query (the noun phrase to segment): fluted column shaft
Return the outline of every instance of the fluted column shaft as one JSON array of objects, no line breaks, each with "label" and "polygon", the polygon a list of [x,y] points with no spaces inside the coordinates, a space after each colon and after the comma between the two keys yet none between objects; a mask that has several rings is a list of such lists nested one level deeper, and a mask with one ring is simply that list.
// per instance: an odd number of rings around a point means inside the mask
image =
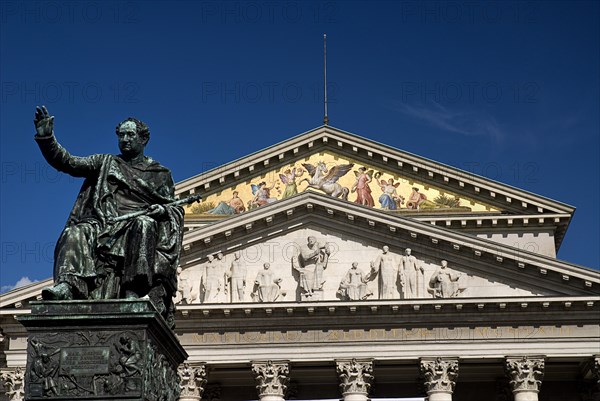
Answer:
[{"label": "fluted column shaft", "polygon": [[456,379],[458,376],[458,358],[422,358],[420,361],[420,369],[426,391],[428,395],[428,401],[451,401]]},{"label": "fluted column shaft", "polygon": [[289,380],[289,365],[288,361],[268,361],[264,362],[256,361],[252,363],[252,371],[255,376],[257,392],[260,401],[283,401]]},{"label": "fluted column shaft", "polygon": [[538,397],[544,373],[544,356],[517,356],[515,357],[506,357],[505,364],[505,371],[510,381],[509,384],[515,401],[538,401]]},{"label": "fluted column shaft", "polygon": [[362,360],[353,359],[349,360],[336,360],[336,370],[339,376],[340,384],[340,389],[344,401],[367,401],[369,392],[373,379],[373,367],[372,360]]}]

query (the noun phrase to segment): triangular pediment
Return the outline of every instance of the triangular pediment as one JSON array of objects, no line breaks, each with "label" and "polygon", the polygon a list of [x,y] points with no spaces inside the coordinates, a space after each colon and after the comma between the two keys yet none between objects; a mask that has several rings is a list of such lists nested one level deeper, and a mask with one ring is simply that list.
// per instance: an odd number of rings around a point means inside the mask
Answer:
[{"label": "triangular pediment", "polygon": [[[323,288],[318,300],[328,301],[345,300],[340,287],[354,261],[365,280],[369,299],[380,299],[434,298],[437,286],[434,282],[448,280],[445,298],[465,298],[588,295],[598,294],[600,273],[589,269],[439,227],[316,193],[306,192],[270,205],[187,232],[184,238],[184,252],[182,258],[183,276],[198,290],[196,302],[203,302],[202,284],[206,279],[207,257],[221,254],[223,259],[210,262],[212,267],[216,262],[223,272],[215,276],[220,278],[231,266],[235,254],[239,253],[246,270],[246,283],[253,283],[265,263],[270,263],[270,271],[281,280],[279,300],[289,302],[306,301],[298,269],[294,269],[292,259],[307,242],[307,237],[314,237],[317,242],[327,247],[331,254],[323,274]],[[373,263],[377,265],[384,246],[389,247],[390,262],[396,271],[395,290],[382,298],[382,278],[371,273]],[[414,292],[410,293],[406,288],[408,278],[399,267],[407,247],[416,259],[414,266],[418,270]],[[226,282],[221,281],[222,293],[207,303],[225,303],[233,301],[224,292]],[[241,302],[251,302],[257,300],[252,295],[252,286],[248,284]],[[439,271],[443,259],[448,262],[448,270]]]},{"label": "triangular pediment", "polygon": [[[202,194],[203,202],[187,207],[188,216],[208,222],[249,210],[260,205],[284,199],[294,193],[309,190],[325,193],[308,180],[315,176],[314,168],[322,161],[328,172],[336,169],[342,172],[337,182],[351,201],[361,202],[390,214],[400,214],[431,222],[442,220],[459,222],[458,227],[464,227],[475,219],[492,222],[499,216],[520,216],[516,219],[510,219],[510,224],[517,223],[522,216],[525,225],[532,216],[541,217],[541,223],[550,225],[558,249],[575,208],[495,181],[363,138],[330,126],[322,126],[250,155],[178,183],[175,191],[179,197]],[[369,176],[369,196],[361,192],[358,176],[363,173]],[[262,183],[267,190],[257,196],[258,185]],[[288,186],[285,182],[293,179],[297,185]]]}]

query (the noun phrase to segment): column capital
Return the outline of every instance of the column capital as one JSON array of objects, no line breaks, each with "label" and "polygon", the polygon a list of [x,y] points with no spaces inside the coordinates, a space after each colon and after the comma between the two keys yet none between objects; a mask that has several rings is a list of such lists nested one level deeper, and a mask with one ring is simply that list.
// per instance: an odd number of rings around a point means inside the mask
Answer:
[{"label": "column capital", "polygon": [[5,391],[9,401],[20,401],[24,399],[24,370],[20,367],[14,367],[12,368],[6,368],[0,371],[0,377],[4,382],[4,386],[7,390]]},{"label": "column capital", "polygon": [[373,380],[373,366],[372,359],[362,359],[360,360],[352,358],[354,359],[344,359],[336,360],[336,370],[339,376],[340,383],[339,387],[343,396],[350,394],[362,394],[367,397]]},{"label": "column capital", "polygon": [[593,378],[598,388],[599,391],[600,389],[600,355],[594,355],[593,359],[593,363],[592,370]]},{"label": "column capital", "polygon": [[541,386],[541,381],[544,375],[545,360],[545,356],[507,356],[505,362],[505,372],[509,379],[510,388],[514,394],[521,392],[538,393]]},{"label": "column capital", "polygon": [[289,381],[289,361],[252,361],[252,371],[254,374],[257,385],[256,386],[258,392],[259,398],[270,397],[278,397],[283,398]]},{"label": "column capital", "polygon": [[178,370],[178,374],[180,382],[180,387],[181,391],[180,396],[180,400],[201,400],[207,380],[206,379],[206,367],[204,363],[188,363],[186,362],[179,366]]},{"label": "column capital", "polygon": [[447,393],[451,394],[453,392],[455,385],[455,381],[458,376],[459,365],[458,364],[458,357],[448,358],[436,357],[438,358],[420,358],[420,368],[421,374],[424,379],[424,385],[427,393]]}]

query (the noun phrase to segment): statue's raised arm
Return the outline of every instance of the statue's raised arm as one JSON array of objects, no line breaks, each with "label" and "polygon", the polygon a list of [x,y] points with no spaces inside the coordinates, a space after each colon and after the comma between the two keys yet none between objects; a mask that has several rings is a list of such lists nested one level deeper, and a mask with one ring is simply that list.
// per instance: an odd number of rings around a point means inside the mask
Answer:
[{"label": "statue's raised arm", "polygon": [[37,136],[45,137],[49,136],[53,134],[54,120],[54,116],[50,116],[45,106],[40,107],[37,105],[34,119],[34,123],[36,128]]}]

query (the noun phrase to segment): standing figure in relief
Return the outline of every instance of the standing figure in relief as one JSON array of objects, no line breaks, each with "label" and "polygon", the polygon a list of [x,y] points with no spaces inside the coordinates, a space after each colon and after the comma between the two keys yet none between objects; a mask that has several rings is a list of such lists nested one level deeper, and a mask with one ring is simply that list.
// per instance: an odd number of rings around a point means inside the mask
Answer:
[{"label": "standing figure in relief", "polygon": [[402,265],[403,273],[405,278],[403,287],[405,292],[405,298],[416,298],[419,296],[418,291],[419,280],[420,274],[424,274],[424,270],[419,261],[415,256],[411,255],[411,249],[406,247],[405,253],[402,257]]},{"label": "standing figure in relief", "polygon": [[383,246],[382,252],[375,261],[371,262],[371,271],[368,276],[369,280],[372,280],[379,275],[379,299],[391,299],[398,298],[397,284],[399,273],[394,255],[390,254],[388,246]]},{"label": "standing figure in relief", "polygon": [[282,280],[281,278],[276,276],[274,272],[270,268],[270,263],[264,263],[263,270],[258,272],[254,284],[254,288],[251,295],[254,300],[258,302],[273,302],[280,296],[280,284]]},{"label": "standing figure in relief", "polygon": [[205,271],[203,276],[202,285],[204,292],[203,303],[211,303],[218,302],[219,298],[219,294],[221,290],[222,270],[220,269],[221,265],[220,261],[215,259],[212,255],[208,255],[208,261],[205,266]]},{"label": "standing figure in relief", "polygon": [[398,298],[398,285],[397,285],[399,273],[397,265],[396,258],[390,252],[390,248],[386,245],[384,245],[380,254],[371,264],[371,271],[368,276],[368,280],[372,280],[379,275],[379,299],[389,299]]},{"label": "standing figure in relief", "polygon": [[447,267],[448,263],[446,260],[442,260],[441,265],[433,274],[430,279],[429,284],[428,292],[432,294],[434,298],[447,298],[456,297],[464,288],[459,285],[459,279],[463,276],[459,273],[455,272]]},{"label": "standing figure in relief", "polygon": [[368,277],[360,270],[358,270],[358,262],[353,262],[351,267],[342,280],[339,288],[337,292],[343,299],[350,300],[363,300],[372,295],[372,292],[367,288]]},{"label": "standing figure in relief", "polygon": [[321,245],[314,236],[307,237],[307,244],[301,247],[298,255],[292,258],[292,268],[300,273],[299,285],[305,292],[310,298],[315,290],[321,290],[324,284],[323,273],[326,268],[330,252],[326,245]]},{"label": "standing figure in relief", "polygon": [[357,198],[354,202],[365,206],[374,207],[374,202],[369,184],[370,181],[371,183],[373,171],[371,170],[367,171],[366,167],[363,166],[358,169],[358,171],[354,171],[356,176],[356,180],[352,188],[351,187],[351,192],[357,192]]},{"label": "standing figure in relief", "polygon": [[[225,280],[230,282],[231,296],[231,302],[242,302],[244,298],[244,294],[246,285],[246,281],[247,269],[244,262],[241,259],[241,252],[234,252],[234,259],[231,263],[229,270],[225,274]],[[226,294],[227,292],[227,284],[225,287]]]}]

